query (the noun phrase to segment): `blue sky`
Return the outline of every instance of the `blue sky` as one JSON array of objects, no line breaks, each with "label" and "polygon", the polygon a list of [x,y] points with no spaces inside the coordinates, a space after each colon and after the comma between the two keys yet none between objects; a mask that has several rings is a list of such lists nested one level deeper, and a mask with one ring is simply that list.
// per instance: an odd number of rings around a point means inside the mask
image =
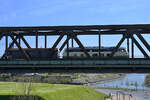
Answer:
[{"label": "blue sky", "polygon": [[[119,24],[150,24],[150,15],[149,11],[150,9],[150,5],[149,7],[150,1],[148,0],[0,0],[0,26],[43,26],[64,25],[88,25]],[[119,40],[120,36],[103,36],[103,39],[102,44],[105,46],[112,46],[116,45]],[[88,37],[80,37],[85,45],[90,46],[96,46],[97,44],[97,37],[95,36],[90,37],[86,36]],[[141,54],[135,47],[136,51],[136,55],[141,55]],[[32,42],[31,45],[34,45],[33,41],[29,40],[32,38],[27,38],[28,41]],[[57,39],[54,37],[47,41],[52,41]],[[3,46],[4,38],[0,43],[2,47]],[[150,42],[148,39],[149,35],[146,35],[145,38]],[[43,39],[41,36],[40,38],[41,42]],[[43,45],[41,44],[40,43],[39,47]],[[124,44],[121,46],[125,46],[125,42]],[[51,42],[48,44],[51,45]],[[149,53],[148,50],[147,53]],[[1,51],[2,53],[2,48]]]}]

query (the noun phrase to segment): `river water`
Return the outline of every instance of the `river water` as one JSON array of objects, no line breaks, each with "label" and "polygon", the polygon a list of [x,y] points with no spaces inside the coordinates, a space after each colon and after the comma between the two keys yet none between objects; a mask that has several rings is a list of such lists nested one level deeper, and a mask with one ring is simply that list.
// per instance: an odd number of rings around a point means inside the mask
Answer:
[{"label": "river water", "polygon": [[107,87],[120,88],[124,88],[137,89],[135,88],[140,89],[150,90],[150,88],[143,85],[145,77],[146,77],[146,74],[137,74],[133,73],[135,74],[129,74],[127,75],[123,78],[112,81],[99,84],[96,85],[102,87]]}]

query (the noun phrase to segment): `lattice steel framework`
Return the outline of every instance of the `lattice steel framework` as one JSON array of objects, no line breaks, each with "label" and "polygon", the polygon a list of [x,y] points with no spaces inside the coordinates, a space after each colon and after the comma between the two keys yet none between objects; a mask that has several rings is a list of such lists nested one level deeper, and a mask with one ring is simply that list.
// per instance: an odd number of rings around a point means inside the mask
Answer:
[{"label": "lattice steel framework", "polygon": [[[101,35],[113,35],[117,34],[122,35],[122,37],[118,44],[117,44],[115,48],[111,54],[110,57],[113,57],[123,42],[127,39],[127,51],[129,52],[130,43],[129,40],[130,39],[132,40],[131,45],[131,57],[134,58],[134,43],[142,53],[146,59],[149,59],[150,53],[150,46],[148,42],[146,41],[142,35],[143,34],[150,34],[150,24],[138,24],[136,25],[97,25],[77,26],[47,26],[27,27],[0,27],[0,41],[4,36],[5,38],[5,43],[6,45],[5,52],[1,58],[2,60],[7,54],[8,50],[13,47],[13,46],[15,43],[18,48],[24,55],[27,61],[28,60],[32,60],[32,58],[26,52],[20,44],[21,39],[27,47],[28,49],[32,48],[24,37],[25,36],[35,36],[36,38],[36,46],[34,47],[38,48],[38,36],[45,36],[45,40],[44,44],[46,49],[47,47],[47,36],[59,36],[58,38],[53,45],[51,51],[49,51],[49,55],[53,55],[53,52],[55,48],[57,48],[58,45],[65,35],[66,36],[68,37],[66,39],[60,47],[60,49],[59,47],[60,53],[67,44],[67,51],[69,51],[69,41],[71,38],[72,42],[72,48],[74,45],[73,41],[75,41],[84,52],[87,57],[87,59],[91,58],[91,57],[80,40],[79,41],[78,35],[96,35],[100,38],[98,39],[99,49],[99,56],[101,52],[100,50],[101,44]],[[148,50],[148,54],[145,50],[136,39],[134,36],[135,35],[136,35]],[[12,40],[11,44],[8,45],[8,38],[9,36]],[[70,59],[69,57],[69,53],[67,53],[67,58]]]}]

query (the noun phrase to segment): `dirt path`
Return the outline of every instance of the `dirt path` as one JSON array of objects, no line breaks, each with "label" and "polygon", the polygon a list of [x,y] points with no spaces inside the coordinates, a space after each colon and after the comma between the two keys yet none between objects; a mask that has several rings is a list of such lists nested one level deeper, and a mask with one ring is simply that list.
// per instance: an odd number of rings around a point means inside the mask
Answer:
[{"label": "dirt path", "polygon": [[112,95],[112,98],[108,99],[105,100],[136,100],[136,98],[132,96],[133,97],[129,96],[119,95],[120,96]]},{"label": "dirt path", "polygon": [[104,89],[97,89],[97,91],[102,92],[109,95],[110,93],[112,95],[112,99],[106,99],[109,100],[150,100],[150,92],[148,91],[144,91],[140,90],[136,91],[132,91],[118,90]]}]

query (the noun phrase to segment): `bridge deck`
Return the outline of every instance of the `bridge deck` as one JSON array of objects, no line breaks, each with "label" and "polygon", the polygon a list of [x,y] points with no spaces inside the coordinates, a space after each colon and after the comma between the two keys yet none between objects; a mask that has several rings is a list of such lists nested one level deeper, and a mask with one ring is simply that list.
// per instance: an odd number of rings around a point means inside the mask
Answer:
[{"label": "bridge deck", "polygon": [[60,70],[64,72],[69,71],[74,72],[72,71],[79,72],[85,72],[85,71],[90,73],[91,72],[95,72],[93,73],[100,72],[113,72],[111,73],[118,72],[150,72],[150,60],[148,59],[114,59],[110,60],[105,59],[97,60],[99,59],[91,60],[86,59],[78,60],[67,60],[62,59],[58,60],[42,61],[0,61],[0,68],[2,72],[2,69],[9,70],[7,69],[16,70],[16,69],[23,70],[21,69],[28,70],[36,70],[43,71],[41,70],[49,71],[53,71]]},{"label": "bridge deck", "polygon": [[150,67],[150,60],[148,59],[144,59],[138,58],[140,59],[81,59],[83,60],[79,59],[73,59],[69,60],[65,59],[51,60],[47,61],[42,60],[38,61],[39,60],[25,61],[0,61],[0,67],[12,67],[10,68],[17,67],[31,67],[33,68],[40,67],[42,68],[47,67],[51,68],[56,67],[60,67],[64,68],[71,67],[78,67],[82,68],[83,66],[83,68],[92,67],[115,67],[113,68],[122,67],[135,67],[135,68],[139,66],[148,67]]}]

